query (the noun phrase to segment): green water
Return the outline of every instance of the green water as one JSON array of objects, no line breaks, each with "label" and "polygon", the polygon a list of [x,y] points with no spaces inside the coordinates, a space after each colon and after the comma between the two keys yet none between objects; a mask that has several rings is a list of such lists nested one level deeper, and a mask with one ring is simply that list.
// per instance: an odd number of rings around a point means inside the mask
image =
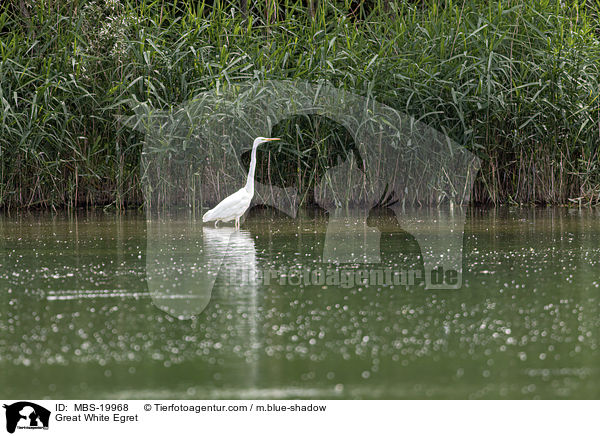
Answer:
[{"label": "green water", "polygon": [[[73,218],[48,215],[2,216],[0,225],[3,241],[0,251],[0,394],[3,398],[202,398],[600,398],[600,297],[600,215],[595,210],[542,209],[468,210],[465,224],[462,287],[457,290],[427,290],[422,286],[294,286],[277,282],[231,286],[223,276],[228,266],[247,265],[253,270],[311,266],[321,263],[328,216],[310,212],[293,219],[254,209],[230,244],[224,239],[213,243],[210,256],[223,250],[225,257],[204,312],[180,320],[159,309],[151,291],[171,282],[191,284],[185,273],[191,259],[155,249],[168,264],[162,273],[148,271],[151,236],[144,215],[80,214]],[[386,216],[369,217],[369,225],[381,231],[381,263],[396,268],[423,270],[423,261],[418,241]],[[176,249],[193,255],[195,245],[185,246],[202,227],[187,228]],[[186,224],[179,219],[166,224],[171,236]]]}]

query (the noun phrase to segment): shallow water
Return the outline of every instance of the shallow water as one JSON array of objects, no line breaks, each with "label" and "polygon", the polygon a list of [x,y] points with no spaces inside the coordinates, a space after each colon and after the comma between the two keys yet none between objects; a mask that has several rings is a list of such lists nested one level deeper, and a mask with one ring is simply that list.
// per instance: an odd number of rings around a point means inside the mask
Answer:
[{"label": "shallow water", "polygon": [[[138,213],[121,216],[92,214],[64,217],[48,215],[3,216],[0,220],[3,241],[0,252],[0,384],[4,398],[526,398],[600,398],[600,307],[600,215],[595,210],[529,209],[468,209],[464,232],[462,286],[455,290],[427,290],[421,282],[411,286],[290,284],[278,280],[232,284],[227,271],[280,271],[292,268],[317,268],[323,264],[328,218],[324,213],[308,212],[294,219],[254,208],[239,232],[207,229],[177,217],[156,228]],[[368,217],[369,226],[380,231],[380,265],[400,270],[423,271],[424,261],[418,240],[386,215]],[[186,289],[215,282],[209,294],[185,294]],[[366,265],[353,263],[332,269],[354,270]],[[170,294],[170,284],[179,286]]]}]

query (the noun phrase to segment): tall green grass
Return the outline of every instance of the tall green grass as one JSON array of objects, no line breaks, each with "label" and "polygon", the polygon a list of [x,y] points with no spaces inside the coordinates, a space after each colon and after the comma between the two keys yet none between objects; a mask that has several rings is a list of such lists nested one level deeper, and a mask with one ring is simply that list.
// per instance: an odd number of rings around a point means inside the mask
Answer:
[{"label": "tall green grass", "polygon": [[[600,167],[597,160],[600,137],[600,56],[598,6],[595,2],[535,0],[531,2],[445,1],[281,1],[277,2],[149,0],[13,1],[4,5],[0,18],[0,208],[44,207],[49,208],[102,205],[120,208],[142,204],[139,169],[142,136],[119,123],[119,116],[130,114],[132,98],[164,110],[184,102],[198,93],[224,84],[266,79],[328,80],[335,86],[375,98],[438,129],[479,156],[484,163],[471,198],[477,202],[510,203],[597,203],[600,199]],[[302,159],[279,159],[279,175],[299,174],[302,198],[319,177],[319,157],[330,155],[342,135],[331,135],[332,127],[321,134],[313,122],[288,120],[275,128],[297,141],[282,154]]]}]

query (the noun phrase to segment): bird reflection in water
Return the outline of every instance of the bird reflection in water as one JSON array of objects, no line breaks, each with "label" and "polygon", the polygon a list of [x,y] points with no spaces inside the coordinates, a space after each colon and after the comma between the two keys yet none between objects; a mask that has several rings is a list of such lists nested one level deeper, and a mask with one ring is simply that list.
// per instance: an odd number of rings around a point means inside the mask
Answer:
[{"label": "bird reflection in water", "polygon": [[257,288],[252,281],[235,284],[235,289],[230,284],[228,279],[244,273],[251,277],[256,276],[256,252],[253,240],[248,232],[236,231],[233,227],[213,228],[201,227],[197,222],[166,221],[147,223],[146,277],[149,291],[155,305],[162,310],[179,319],[189,319],[205,310],[210,301],[213,288],[222,269],[224,280],[218,281],[219,288],[227,292],[234,290],[238,293],[237,298],[249,298]]},{"label": "bird reflection in water", "polygon": [[256,249],[254,240],[250,232],[243,230],[236,230],[232,227],[225,227],[219,228],[203,227],[205,245],[208,255],[218,257],[222,256],[223,260],[214,286],[213,297],[219,303],[221,315],[232,314],[226,321],[227,328],[235,337],[231,342],[236,342],[244,351],[247,364],[248,377],[243,381],[252,387],[258,379],[259,350],[263,347],[257,321],[259,317],[259,283],[257,279],[258,269]]},{"label": "bird reflection in water", "polygon": [[203,231],[206,250],[208,255],[216,258],[218,257],[223,259],[220,269],[220,275],[222,278],[218,284],[226,293],[235,292],[236,298],[238,298],[256,289],[255,279],[257,275],[256,249],[255,244],[250,232],[243,230],[236,230],[232,227],[214,228],[204,226]]}]

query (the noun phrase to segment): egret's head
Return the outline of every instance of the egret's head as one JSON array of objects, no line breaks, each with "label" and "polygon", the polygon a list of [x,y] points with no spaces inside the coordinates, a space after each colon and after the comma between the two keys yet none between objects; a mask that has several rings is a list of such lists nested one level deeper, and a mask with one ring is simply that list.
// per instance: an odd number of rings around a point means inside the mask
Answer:
[{"label": "egret's head", "polygon": [[272,138],[258,137],[254,140],[253,147],[253,148],[257,146],[262,143],[272,141],[276,141],[281,139],[279,138]]}]

